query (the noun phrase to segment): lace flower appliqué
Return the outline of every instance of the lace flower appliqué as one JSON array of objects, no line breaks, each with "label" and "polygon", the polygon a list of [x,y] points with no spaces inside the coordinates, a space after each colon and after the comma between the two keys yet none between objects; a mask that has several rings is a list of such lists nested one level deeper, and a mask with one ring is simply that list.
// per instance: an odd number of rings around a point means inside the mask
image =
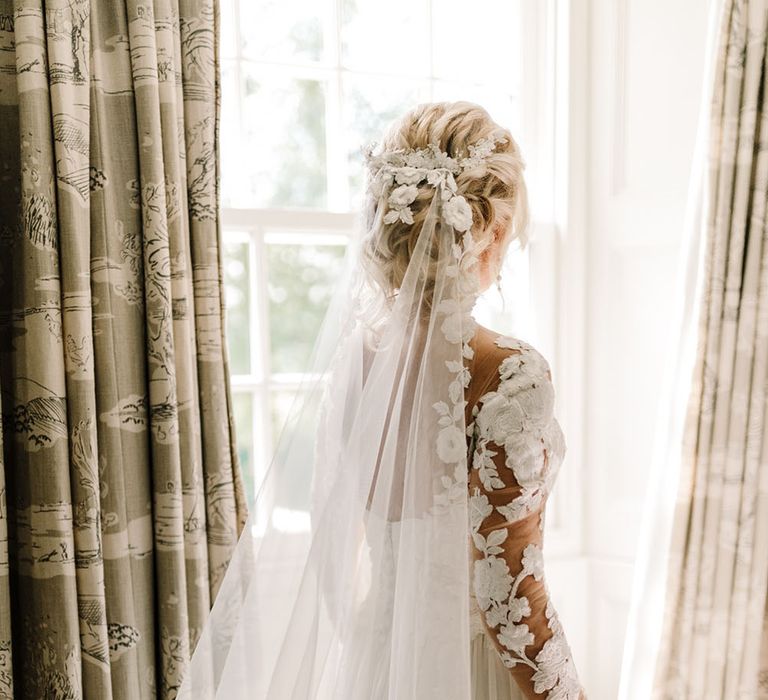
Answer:
[{"label": "lace flower appliqu\u00e9", "polygon": [[[543,508],[556,468],[564,453],[559,426],[553,416],[553,391],[547,376],[549,369],[543,357],[533,348],[513,339],[499,338],[495,343],[500,347],[521,350],[503,360],[499,368],[500,382],[496,390],[484,394],[473,409],[473,434],[476,439],[472,463],[482,488],[475,486],[469,497],[469,523],[472,542],[477,551],[473,564],[472,586],[475,599],[496,646],[501,662],[510,669],[527,665],[534,691],[550,700],[577,700],[581,695],[581,688],[568,644],[546,588],[542,547],[538,540],[525,542],[517,562],[520,569],[514,574],[505,552],[515,538],[514,523],[540,510],[540,532],[543,532]],[[492,504],[489,494],[508,488],[511,474],[520,492],[505,502],[497,497]],[[550,635],[535,655],[528,650],[541,632],[541,617],[545,617]],[[495,510],[505,521],[484,535],[482,528]],[[528,578],[526,594],[538,589],[547,599],[546,610],[541,610],[541,601],[524,595],[521,588]],[[499,467],[492,459],[504,450],[504,466]]]},{"label": "lace flower appliqu\u00e9", "polygon": [[[441,488],[435,495],[435,505],[438,509],[464,502],[467,483],[467,449],[465,432],[462,428],[466,403],[464,392],[470,381],[470,373],[466,364],[458,359],[445,360],[447,372],[447,397],[432,405],[438,416],[437,423],[439,428],[436,441],[437,457],[451,470],[441,477]],[[459,243],[454,243],[451,247],[452,260],[445,273],[454,281],[454,294],[440,299],[435,310],[438,316],[442,316],[440,327],[446,341],[450,344],[459,345],[462,359],[472,359],[473,351],[469,342],[473,336],[476,325],[471,312],[477,296],[478,282],[473,270],[477,260],[475,245],[470,232],[466,230]]]}]

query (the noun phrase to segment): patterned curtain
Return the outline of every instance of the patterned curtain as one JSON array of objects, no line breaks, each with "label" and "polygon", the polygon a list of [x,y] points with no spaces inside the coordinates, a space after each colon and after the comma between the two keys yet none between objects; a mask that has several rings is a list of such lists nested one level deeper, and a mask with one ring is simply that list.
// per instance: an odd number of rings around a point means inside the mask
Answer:
[{"label": "patterned curtain", "polygon": [[3,448],[0,469],[0,698],[56,699],[173,698],[245,520],[246,510],[233,439],[223,323],[223,294],[218,211],[218,16],[212,0],[0,0],[0,376]]},{"label": "patterned curtain", "polygon": [[768,698],[768,643],[764,632],[768,576],[768,218],[768,0],[723,0],[720,4],[708,132],[706,184],[702,209],[703,259],[695,361],[682,438],[682,457],[677,505],[672,526],[666,602],[653,698],[699,699]]}]

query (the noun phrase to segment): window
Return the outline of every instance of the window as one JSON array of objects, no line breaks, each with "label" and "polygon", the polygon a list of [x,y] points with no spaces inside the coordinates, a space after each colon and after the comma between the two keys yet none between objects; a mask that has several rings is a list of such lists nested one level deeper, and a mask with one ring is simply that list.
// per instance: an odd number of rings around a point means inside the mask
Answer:
[{"label": "window", "polygon": [[[327,0],[323,1],[225,0],[222,4],[222,189],[228,333],[239,452],[251,501],[271,457],[275,441],[304,371],[362,199],[363,177],[360,145],[379,135],[386,124],[420,101],[468,99],[482,104],[498,122],[509,127],[521,145],[528,164],[527,177],[536,223],[545,225],[551,217],[550,156],[552,70],[549,3],[538,0],[481,0],[471,5],[457,0]],[[506,308],[500,306],[495,288],[486,293],[477,319],[508,333],[528,327],[530,314],[529,254],[513,251],[508,254],[505,288]],[[302,497],[284,507],[300,521]]]}]

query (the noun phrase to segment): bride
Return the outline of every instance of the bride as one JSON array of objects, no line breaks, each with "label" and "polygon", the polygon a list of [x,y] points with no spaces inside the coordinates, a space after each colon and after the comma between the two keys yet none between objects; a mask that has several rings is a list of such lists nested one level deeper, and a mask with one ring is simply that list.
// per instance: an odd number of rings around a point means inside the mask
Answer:
[{"label": "bride", "polygon": [[[419,104],[389,127],[381,142],[363,148],[367,172],[366,195],[357,238],[349,245],[345,277],[340,280],[315,348],[312,377],[292,413],[201,637],[179,697],[292,699],[493,700],[521,698],[579,700],[585,697],[560,623],[545,582],[542,549],[545,505],[565,452],[565,440],[553,412],[554,392],[547,360],[530,344],[478,325],[471,315],[477,296],[495,281],[511,240],[526,244],[528,209],[521,154],[510,132],[496,124],[481,106],[467,102]],[[277,508],[281,495],[306,488],[311,491],[308,528],[287,527]]]}]

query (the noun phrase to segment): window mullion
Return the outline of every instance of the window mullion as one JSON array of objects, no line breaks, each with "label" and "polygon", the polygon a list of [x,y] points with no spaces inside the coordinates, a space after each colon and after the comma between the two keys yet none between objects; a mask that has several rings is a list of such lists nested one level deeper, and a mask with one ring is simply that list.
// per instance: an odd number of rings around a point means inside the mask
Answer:
[{"label": "window mullion", "polygon": [[261,262],[263,253],[260,242],[262,235],[259,228],[249,229],[249,268],[251,272],[249,283],[250,302],[249,307],[249,319],[250,325],[249,330],[251,377],[256,383],[263,383],[265,378],[264,363],[263,337],[267,331],[261,310],[262,300]]},{"label": "window mullion", "polygon": [[346,168],[346,146],[343,136],[343,124],[342,45],[341,34],[342,12],[342,0],[328,0],[331,20],[328,24],[329,33],[328,40],[331,53],[330,57],[334,70],[327,83],[326,104],[326,157],[328,188],[328,208],[333,211],[346,211],[349,207],[349,185]]},{"label": "window mullion", "polygon": [[254,272],[251,287],[254,300],[252,311],[250,334],[254,366],[253,374],[258,384],[254,392],[254,440],[256,449],[261,453],[255,459],[255,483],[260,484],[267,470],[272,454],[272,445],[270,425],[270,403],[269,399],[270,385],[269,379],[271,370],[270,361],[269,317],[268,300],[268,267],[263,227],[255,227],[251,232],[252,268]]}]

